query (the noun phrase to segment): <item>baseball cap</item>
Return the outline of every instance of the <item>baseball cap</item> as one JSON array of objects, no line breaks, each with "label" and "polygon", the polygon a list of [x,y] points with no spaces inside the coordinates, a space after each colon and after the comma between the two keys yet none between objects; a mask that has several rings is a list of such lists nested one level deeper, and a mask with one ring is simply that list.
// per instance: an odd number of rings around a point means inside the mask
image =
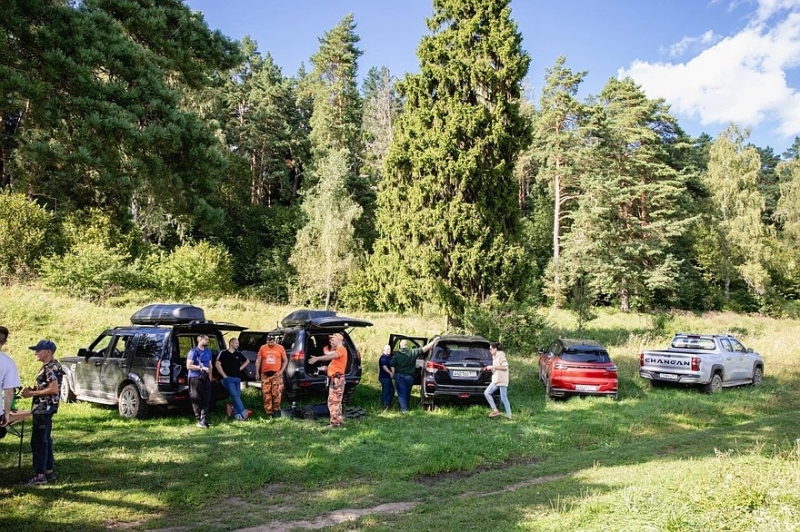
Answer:
[{"label": "baseball cap", "polygon": [[272,333],[268,333],[266,336],[266,340],[269,341],[274,341],[275,339],[275,335]]},{"label": "baseball cap", "polygon": [[56,350],[56,345],[53,341],[49,340],[42,339],[34,346],[30,346],[29,349],[35,351],[45,350],[49,350],[55,352]]}]

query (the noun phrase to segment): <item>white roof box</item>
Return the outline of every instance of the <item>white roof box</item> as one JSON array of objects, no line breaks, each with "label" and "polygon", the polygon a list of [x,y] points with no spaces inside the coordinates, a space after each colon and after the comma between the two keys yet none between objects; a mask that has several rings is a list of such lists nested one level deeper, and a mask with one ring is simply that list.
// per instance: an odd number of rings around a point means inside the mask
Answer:
[{"label": "white roof box", "polygon": [[164,325],[185,324],[198,321],[205,321],[205,318],[203,309],[195,306],[184,304],[153,304],[142,308],[134,313],[131,317],[131,323],[135,325]]}]

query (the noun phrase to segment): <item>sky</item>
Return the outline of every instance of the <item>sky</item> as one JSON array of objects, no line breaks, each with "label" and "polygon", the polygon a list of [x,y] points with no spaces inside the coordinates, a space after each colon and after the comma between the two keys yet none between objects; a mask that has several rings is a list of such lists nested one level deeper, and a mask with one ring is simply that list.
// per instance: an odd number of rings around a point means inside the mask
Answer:
[{"label": "sky", "polygon": [[[561,55],[565,56],[567,69],[587,72],[578,97],[582,99],[599,93],[610,78],[631,76],[650,98],[663,98],[687,134],[717,136],[732,122],[751,131],[749,141],[760,147],[771,146],[776,154],[782,154],[800,134],[800,0],[511,0],[511,11],[532,61],[528,75],[529,97],[537,102],[546,72]],[[352,12],[363,53],[359,61],[359,75],[363,77],[371,67],[387,67],[396,78],[419,70],[416,50],[422,37],[429,34],[425,21],[434,12],[431,0],[184,0],[190,9],[201,12],[210,28],[239,41],[247,34],[257,41],[260,53],[269,53],[286,76],[294,75],[302,64],[311,69],[309,58],[319,49],[319,39]]]}]

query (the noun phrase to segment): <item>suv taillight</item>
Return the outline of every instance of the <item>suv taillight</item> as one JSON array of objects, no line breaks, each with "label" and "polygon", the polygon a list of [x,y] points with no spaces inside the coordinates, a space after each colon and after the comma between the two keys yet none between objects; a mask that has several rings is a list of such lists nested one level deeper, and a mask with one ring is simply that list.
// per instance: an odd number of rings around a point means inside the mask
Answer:
[{"label": "suv taillight", "polygon": [[169,384],[171,379],[170,371],[170,367],[169,363],[164,364],[162,360],[159,360],[156,365],[157,382],[160,384]]},{"label": "suv taillight", "polygon": [[304,351],[300,350],[291,355],[291,360],[299,362],[303,362],[305,359]]},{"label": "suv taillight", "polygon": [[701,359],[698,357],[692,357],[691,362],[691,370],[695,372],[700,371],[700,365]]},{"label": "suv taillight", "polygon": [[438,371],[446,371],[446,367],[442,364],[436,362],[428,361],[426,364],[426,370],[430,373],[434,373]]}]

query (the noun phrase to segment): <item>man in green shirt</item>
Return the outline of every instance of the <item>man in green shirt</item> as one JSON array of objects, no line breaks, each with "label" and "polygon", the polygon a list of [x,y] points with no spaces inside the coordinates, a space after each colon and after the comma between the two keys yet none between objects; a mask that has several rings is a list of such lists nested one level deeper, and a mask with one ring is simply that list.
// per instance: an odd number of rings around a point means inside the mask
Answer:
[{"label": "man in green shirt", "polygon": [[409,407],[411,390],[413,384],[416,365],[416,360],[423,357],[434,345],[438,339],[436,336],[432,341],[422,347],[409,348],[407,339],[400,340],[400,349],[393,354],[391,364],[395,369],[395,380],[401,411],[403,413],[407,412]]}]

